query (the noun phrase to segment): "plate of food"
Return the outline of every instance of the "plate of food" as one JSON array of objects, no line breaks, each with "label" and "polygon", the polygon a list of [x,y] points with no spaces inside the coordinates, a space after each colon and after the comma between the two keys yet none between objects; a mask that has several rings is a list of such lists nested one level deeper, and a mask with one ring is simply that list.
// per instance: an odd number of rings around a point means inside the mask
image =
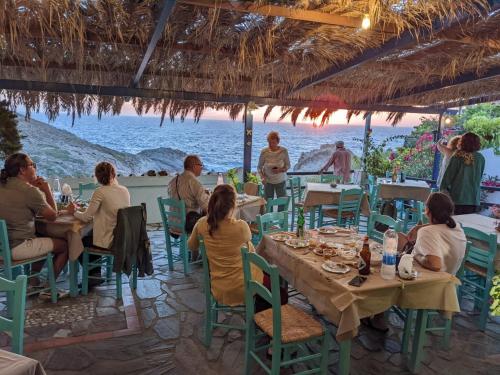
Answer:
[{"label": "plate of food", "polygon": [[292,236],[286,233],[274,233],[269,236],[274,240],[280,242],[284,242],[293,238]]},{"label": "plate of food", "polygon": [[326,227],[320,227],[318,230],[319,233],[324,234],[335,234],[337,231],[337,229],[333,227],[329,226],[324,226]]},{"label": "plate of food", "polygon": [[302,239],[298,239],[290,238],[292,239],[285,240],[285,244],[293,248],[304,248],[309,246],[309,241],[307,240]]},{"label": "plate of food", "polygon": [[319,256],[323,256],[323,248],[319,247],[317,247],[313,249],[313,253]]},{"label": "plate of food", "polygon": [[349,266],[345,265],[346,264],[331,261],[327,261],[322,264],[322,267],[325,271],[333,273],[342,274],[348,273],[350,270]]},{"label": "plate of food", "polygon": [[357,255],[357,251],[356,251],[352,249],[342,249],[344,250],[340,250],[339,253],[342,258],[346,260],[353,260]]}]

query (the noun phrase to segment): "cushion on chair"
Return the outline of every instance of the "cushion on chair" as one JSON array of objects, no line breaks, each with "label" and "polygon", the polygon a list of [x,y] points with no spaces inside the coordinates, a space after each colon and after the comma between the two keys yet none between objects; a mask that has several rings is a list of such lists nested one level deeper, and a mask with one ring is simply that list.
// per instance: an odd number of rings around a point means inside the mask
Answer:
[{"label": "cushion on chair", "polygon": [[466,260],[464,267],[467,270],[469,270],[483,277],[486,277],[487,275],[487,269],[484,268],[474,264],[467,261]]},{"label": "cushion on chair", "polygon": [[[287,343],[305,340],[316,337],[322,336],[324,332],[322,325],[309,315],[303,311],[288,304],[281,306],[282,334],[281,342]],[[273,334],[273,318],[272,309],[268,309],[255,314],[254,319],[255,322],[266,334],[272,338]]]}]

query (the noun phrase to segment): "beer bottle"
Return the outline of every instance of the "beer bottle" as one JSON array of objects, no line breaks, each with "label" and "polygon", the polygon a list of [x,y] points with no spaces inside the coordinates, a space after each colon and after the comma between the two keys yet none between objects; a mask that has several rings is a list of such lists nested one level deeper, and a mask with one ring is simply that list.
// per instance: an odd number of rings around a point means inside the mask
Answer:
[{"label": "beer bottle", "polygon": [[304,238],[304,226],[305,224],[304,211],[302,207],[299,207],[298,210],[297,227],[296,234],[297,238],[301,239]]},{"label": "beer bottle", "polygon": [[359,255],[359,259],[358,270],[360,275],[369,275],[370,273],[370,267],[371,253],[369,247],[368,236],[365,236],[362,249]]}]

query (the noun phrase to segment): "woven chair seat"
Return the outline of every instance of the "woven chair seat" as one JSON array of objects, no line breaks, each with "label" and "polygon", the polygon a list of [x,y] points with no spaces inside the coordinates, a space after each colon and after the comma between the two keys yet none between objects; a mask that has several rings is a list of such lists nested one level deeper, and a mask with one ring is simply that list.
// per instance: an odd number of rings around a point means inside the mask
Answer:
[{"label": "woven chair seat", "polygon": [[[323,210],[323,215],[329,217],[334,218],[338,217],[338,210],[336,209],[327,209]],[[343,211],[341,216],[344,218],[353,218],[355,217],[355,213],[350,211]]]},{"label": "woven chair seat", "polygon": [[[305,340],[316,337],[322,336],[324,332],[322,325],[309,315],[301,310],[287,304],[282,306],[281,305],[282,335],[281,339],[283,343],[290,343]],[[272,309],[268,309],[255,314],[254,319],[255,322],[259,328],[272,338],[273,336],[273,318]]]},{"label": "woven chair seat", "polygon": [[484,268],[466,261],[464,267],[467,270],[469,270],[483,277],[486,277],[487,275],[487,269]]},{"label": "woven chair seat", "polygon": [[[22,264],[29,263],[37,261],[45,261],[47,256],[48,255],[44,255],[40,256],[32,258],[20,260],[14,261],[16,260],[11,260],[11,265],[14,266],[20,265]],[[3,259],[4,258],[0,257],[0,265],[3,265]]]},{"label": "woven chair seat", "polygon": [[114,253],[113,251],[109,249],[105,249],[91,246],[87,248],[88,251],[94,254],[110,255],[114,255]]}]

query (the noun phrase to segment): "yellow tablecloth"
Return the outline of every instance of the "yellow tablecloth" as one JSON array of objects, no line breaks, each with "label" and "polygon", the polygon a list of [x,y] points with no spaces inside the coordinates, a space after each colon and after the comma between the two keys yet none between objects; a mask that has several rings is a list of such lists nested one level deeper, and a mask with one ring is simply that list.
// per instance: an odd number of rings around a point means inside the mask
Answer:
[{"label": "yellow tablecloth", "polygon": [[63,238],[67,240],[69,249],[69,258],[72,262],[77,259],[84,249],[82,241],[82,238],[92,230],[92,223],[85,223],[79,220],[72,215],[60,215],[54,222],[50,222],[44,219],[38,218],[36,220],[36,229],[38,234],[58,238]]},{"label": "yellow tablecloth", "polygon": [[5,351],[0,349],[0,375],[44,375],[46,374],[41,364],[37,360]]},{"label": "yellow tablecloth", "polygon": [[[362,188],[358,185],[339,184],[334,188],[327,183],[307,183],[304,193],[304,199],[303,204],[306,212],[308,208],[323,205],[333,205],[339,203],[341,191],[344,189],[352,189],[356,188],[358,189]],[[362,199],[361,206],[361,213],[366,216],[370,215],[369,203],[367,194],[365,194]]]},{"label": "yellow tablecloth", "polygon": [[[440,310],[450,313],[460,311],[456,291],[457,279],[452,275],[442,272],[433,272],[416,266],[419,273],[418,278],[412,281],[404,281],[398,278],[391,280],[383,280],[379,273],[380,267],[372,267],[372,272],[367,281],[360,287],[354,287],[347,284],[359,272],[352,268],[349,273],[342,275],[330,273],[322,269],[323,258],[303,249],[293,249],[280,242],[276,242],[266,235],[257,248],[257,252],[270,262],[278,267],[281,275],[308,299],[311,304],[322,314],[338,327],[337,334],[337,340],[349,339],[357,335],[360,319],[388,310],[391,306],[396,305],[403,308]],[[327,236],[333,240],[340,242],[345,238]],[[342,261],[340,257],[336,257],[332,260]]]}]

